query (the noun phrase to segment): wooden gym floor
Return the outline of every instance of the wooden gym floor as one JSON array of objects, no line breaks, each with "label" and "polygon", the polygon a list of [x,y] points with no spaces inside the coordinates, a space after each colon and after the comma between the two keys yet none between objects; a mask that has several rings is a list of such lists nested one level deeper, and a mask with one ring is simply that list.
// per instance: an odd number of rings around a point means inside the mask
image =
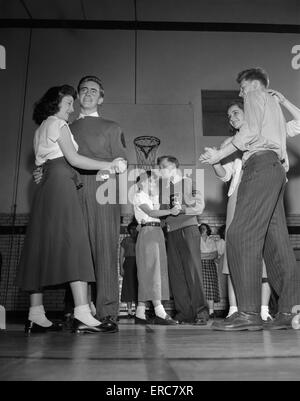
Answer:
[{"label": "wooden gym floor", "polygon": [[271,332],[266,331],[225,333],[213,331],[206,327],[184,326],[136,326],[131,320],[121,319],[118,334],[75,335],[67,332],[25,336],[21,325],[8,325],[7,331],[0,331],[0,381],[13,380],[95,380],[107,381],[156,380],[162,381],[199,380],[300,380],[300,331],[290,330]]}]

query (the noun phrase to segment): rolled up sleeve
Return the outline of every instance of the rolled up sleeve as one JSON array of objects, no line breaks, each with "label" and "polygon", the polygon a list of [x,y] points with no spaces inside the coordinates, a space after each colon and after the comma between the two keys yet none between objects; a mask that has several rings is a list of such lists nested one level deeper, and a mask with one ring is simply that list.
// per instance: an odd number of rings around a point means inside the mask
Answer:
[{"label": "rolled up sleeve", "polygon": [[265,97],[263,91],[252,91],[247,94],[244,101],[245,122],[238,132],[233,138],[232,143],[235,147],[242,151],[246,151],[259,140],[260,137],[263,120],[265,104]]}]

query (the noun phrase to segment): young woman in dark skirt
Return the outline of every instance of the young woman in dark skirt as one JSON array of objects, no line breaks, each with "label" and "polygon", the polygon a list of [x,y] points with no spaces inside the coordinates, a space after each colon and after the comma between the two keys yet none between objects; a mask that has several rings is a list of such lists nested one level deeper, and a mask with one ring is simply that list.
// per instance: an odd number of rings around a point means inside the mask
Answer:
[{"label": "young woman in dark skirt", "polygon": [[88,170],[108,170],[112,172],[123,172],[126,168],[126,162],[121,159],[117,159],[112,162],[97,161],[77,154],[78,147],[67,124],[70,113],[74,112],[73,103],[76,98],[76,92],[74,88],[67,85],[50,88],[35,106],[33,115],[33,119],[39,126],[35,133],[34,140],[34,149],[37,166],[43,166],[43,180],[37,187],[31,210],[32,210],[17,274],[17,284],[21,289],[30,293],[30,307],[28,320],[25,327],[25,332],[36,332],[57,331],[61,328],[50,321],[46,317],[43,305],[43,292],[44,288],[65,283],[70,283],[75,305],[74,314],[74,332],[90,332],[113,331],[111,327],[107,327],[94,318],[91,313],[88,301],[88,283],[95,281],[93,266],[90,247],[77,192],[79,185],[77,173],[71,166]]},{"label": "young woman in dark skirt", "polygon": [[128,318],[134,318],[134,314],[132,312],[132,304],[134,301],[137,307],[138,293],[138,282],[137,275],[136,254],[135,250],[137,237],[138,234],[137,229],[137,224],[132,222],[127,226],[127,230],[130,235],[123,239],[120,245],[120,273],[123,278],[121,296],[121,302],[126,302],[128,310]]}]

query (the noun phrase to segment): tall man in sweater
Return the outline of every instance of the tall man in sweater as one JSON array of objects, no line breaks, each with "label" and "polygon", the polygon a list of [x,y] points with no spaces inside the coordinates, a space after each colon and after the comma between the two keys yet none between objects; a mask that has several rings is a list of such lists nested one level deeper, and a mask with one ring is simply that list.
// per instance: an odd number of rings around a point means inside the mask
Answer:
[{"label": "tall man in sweater", "polygon": [[207,306],[203,288],[200,246],[200,235],[198,227],[197,215],[202,214],[204,207],[204,199],[200,192],[193,189],[191,178],[183,177],[179,169],[179,162],[174,156],[161,156],[157,161],[162,176],[160,192],[160,204],[164,207],[173,207],[176,203],[181,205],[181,213],[177,216],[168,216],[165,220],[168,228],[167,241],[168,263],[170,285],[174,300],[176,312],[175,319],[182,323],[191,323],[201,325],[206,325],[208,316]]},{"label": "tall man in sweater", "polygon": [[[118,245],[120,229],[120,206],[116,195],[117,204],[99,204],[96,198],[97,189],[104,183],[96,180],[97,171],[84,171],[80,171],[83,186],[79,193],[88,230],[95,270],[96,280],[96,307],[97,317],[103,322],[115,326],[119,308],[119,285],[117,265],[118,257]],[[79,154],[96,159],[110,161],[120,157],[126,159],[126,147],[123,132],[118,124],[100,117],[98,113],[98,106],[103,103],[104,95],[103,87],[99,78],[94,76],[84,76],[78,84],[78,90],[80,105],[80,117],[72,123],[70,127],[76,141],[79,146]],[[107,179],[114,185],[111,180],[118,180],[114,174]]]}]

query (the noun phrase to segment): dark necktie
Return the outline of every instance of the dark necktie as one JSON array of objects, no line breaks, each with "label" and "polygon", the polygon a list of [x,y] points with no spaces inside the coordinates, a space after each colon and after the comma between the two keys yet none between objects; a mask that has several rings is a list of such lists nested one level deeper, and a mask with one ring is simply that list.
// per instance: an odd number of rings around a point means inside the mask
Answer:
[{"label": "dark necktie", "polygon": [[171,176],[169,185],[170,191],[170,208],[173,208],[174,207],[175,193],[175,186],[173,180],[175,179],[172,177]]}]

